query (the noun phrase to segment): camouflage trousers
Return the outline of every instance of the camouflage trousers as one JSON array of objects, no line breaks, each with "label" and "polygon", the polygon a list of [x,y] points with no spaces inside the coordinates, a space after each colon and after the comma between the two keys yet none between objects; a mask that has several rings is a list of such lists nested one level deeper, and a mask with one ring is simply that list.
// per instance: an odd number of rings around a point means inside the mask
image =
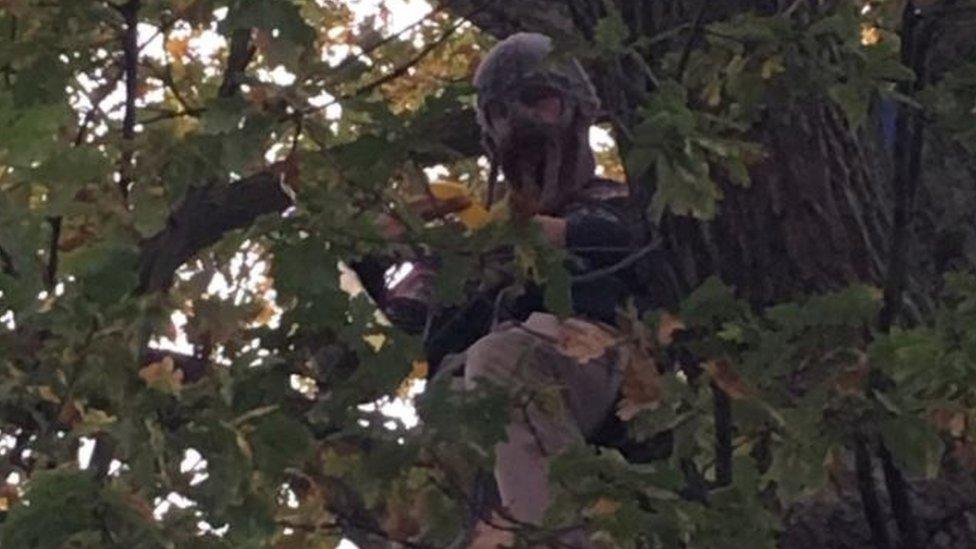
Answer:
[{"label": "camouflage trousers", "polygon": [[507,429],[508,440],[497,445],[495,475],[503,505],[517,521],[535,524],[541,523],[550,500],[548,477],[548,459],[574,445],[579,445],[601,425],[614,408],[621,382],[620,369],[612,347],[607,343],[617,338],[612,328],[576,318],[561,320],[550,314],[534,313],[525,323],[503,325],[468,348],[465,369],[465,385],[470,388],[485,380],[508,388],[514,397]]}]

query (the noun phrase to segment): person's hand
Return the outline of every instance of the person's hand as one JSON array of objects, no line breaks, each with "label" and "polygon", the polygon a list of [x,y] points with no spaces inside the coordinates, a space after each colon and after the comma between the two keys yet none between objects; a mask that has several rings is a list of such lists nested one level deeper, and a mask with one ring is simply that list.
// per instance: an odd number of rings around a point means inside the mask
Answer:
[{"label": "person's hand", "polygon": [[532,219],[540,228],[550,245],[560,248],[565,247],[566,241],[566,228],[567,224],[565,219],[544,215],[535,215]]}]

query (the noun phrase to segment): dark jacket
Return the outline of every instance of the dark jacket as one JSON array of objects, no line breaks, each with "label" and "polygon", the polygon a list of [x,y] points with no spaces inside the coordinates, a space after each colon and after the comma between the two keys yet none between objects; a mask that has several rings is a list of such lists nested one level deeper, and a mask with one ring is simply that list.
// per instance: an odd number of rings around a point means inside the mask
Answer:
[{"label": "dark jacket", "polygon": [[[649,241],[649,231],[627,194],[627,186],[617,182],[595,178],[584,189],[581,199],[568,204],[558,216],[567,221],[566,249],[570,256],[567,268],[574,280],[571,290],[573,315],[615,325],[617,309],[633,297],[640,306],[647,289],[646,277],[641,274],[644,261],[639,261]],[[466,304],[440,313],[427,327],[425,345],[428,361],[433,372],[446,354],[461,352],[490,331],[493,322],[509,320],[525,320],[532,312],[546,312],[543,287],[531,287],[515,298],[498,300],[496,291],[475,294]]]}]

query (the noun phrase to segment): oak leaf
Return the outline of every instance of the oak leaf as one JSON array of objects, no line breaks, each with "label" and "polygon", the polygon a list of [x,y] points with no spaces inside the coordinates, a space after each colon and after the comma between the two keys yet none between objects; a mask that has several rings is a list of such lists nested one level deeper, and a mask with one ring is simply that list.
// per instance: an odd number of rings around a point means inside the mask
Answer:
[{"label": "oak leaf", "polygon": [[608,350],[616,346],[619,342],[619,337],[609,330],[593,323],[572,319],[560,323],[558,334],[559,341],[556,347],[561,354],[575,359],[582,363],[586,363],[605,355]]},{"label": "oak leaf", "polygon": [[624,421],[632,420],[640,411],[656,409],[660,404],[663,395],[660,376],[655,362],[651,355],[643,349],[635,345],[627,345],[620,349],[620,357],[623,376],[621,391],[622,397],[618,406],[617,413],[618,417]]},{"label": "oak leaf", "polygon": [[584,515],[589,516],[605,517],[614,515],[621,508],[621,503],[606,497],[601,497],[584,511]]},{"label": "oak leaf", "polygon": [[675,333],[687,329],[685,324],[679,317],[666,312],[660,318],[657,329],[657,340],[662,345],[670,345],[674,340]]},{"label": "oak leaf", "polygon": [[714,383],[727,394],[730,398],[737,399],[745,398],[751,391],[738,373],[734,369],[730,361],[725,359],[707,361],[705,368]]},{"label": "oak leaf", "polygon": [[139,370],[138,376],[145,382],[148,387],[170,395],[178,395],[181,389],[184,375],[183,371],[176,369],[175,364],[172,358],[167,356],[160,361],[151,363]]}]

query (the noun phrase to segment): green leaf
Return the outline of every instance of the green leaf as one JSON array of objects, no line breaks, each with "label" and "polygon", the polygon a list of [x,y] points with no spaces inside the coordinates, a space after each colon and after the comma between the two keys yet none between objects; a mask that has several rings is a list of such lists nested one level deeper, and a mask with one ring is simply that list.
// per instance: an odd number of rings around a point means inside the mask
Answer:
[{"label": "green leaf", "polygon": [[65,273],[73,274],[81,285],[85,296],[94,302],[103,306],[119,302],[134,290],[138,281],[137,276],[139,260],[139,253],[137,247],[117,242],[104,242],[94,246],[84,248],[65,256],[63,266]]},{"label": "green leaf", "polygon": [[871,89],[862,82],[857,80],[833,85],[828,90],[829,96],[844,112],[848,122],[852,129],[859,129],[866,120],[871,97]]},{"label": "green leaf", "polygon": [[945,445],[933,427],[921,418],[906,416],[889,419],[882,423],[880,428],[883,441],[891,453],[897,465],[909,475],[931,478],[935,477],[939,470],[942,457],[945,450]]},{"label": "green leaf", "polygon": [[604,5],[608,7],[608,14],[600,19],[597,23],[594,30],[594,41],[599,49],[606,53],[618,52],[622,50],[630,31],[620,12],[612,2],[604,2]]},{"label": "green leaf", "polygon": [[302,424],[294,419],[282,413],[276,413],[258,420],[256,429],[249,439],[254,452],[255,463],[260,470],[277,478],[282,477],[286,468],[300,465],[307,457],[311,448],[310,443],[310,434]]},{"label": "green leaf", "polygon": [[295,63],[302,49],[311,46],[316,37],[316,32],[303,18],[297,5],[289,0],[236,0],[227,16],[220,26],[221,31],[229,34],[232,30],[258,28],[266,33],[266,39],[262,41],[263,51],[272,65],[284,64],[289,65]]},{"label": "green leaf", "polygon": [[211,101],[201,117],[201,131],[206,134],[225,134],[237,130],[242,124],[248,108],[247,101],[238,95],[230,97],[218,97]]}]

